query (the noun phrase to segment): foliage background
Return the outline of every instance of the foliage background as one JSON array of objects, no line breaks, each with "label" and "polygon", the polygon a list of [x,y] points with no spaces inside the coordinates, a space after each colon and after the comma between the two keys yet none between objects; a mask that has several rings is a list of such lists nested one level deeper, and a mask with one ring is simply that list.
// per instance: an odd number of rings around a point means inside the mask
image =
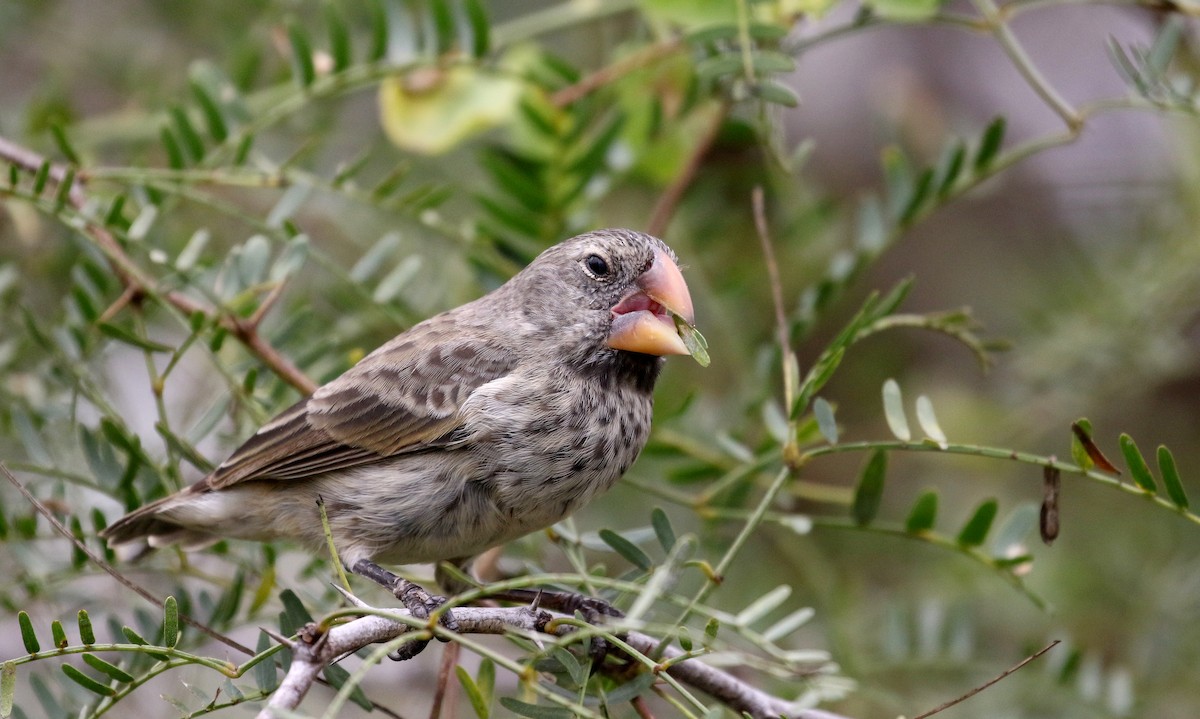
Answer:
[{"label": "foliage background", "polygon": [[[836,405],[844,440],[890,438],[879,401],[881,383],[894,376],[908,396],[929,395],[950,439],[1068,457],[1071,420],[1086,415],[1111,456],[1120,432],[1173,449],[1187,487],[1195,488],[1198,368],[1197,128],[1191,100],[1161,110],[1090,117],[1075,141],[1040,152],[898,230],[893,244],[851,276],[794,347],[805,370],[869,292],[915,276],[906,311],[921,313],[969,305],[988,335],[1012,343],[986,375],[963,347],[931,333],[887,332],[856,346],[820,395]],[[173,190],[135,255],[152,268],[156,254],[176,259],[202,227],[211,234],[196,267],[219,269],[229,256],[257,252],[256,232],[270,238],[271,257],[284,253],[287,220],[306,235],[310,252],[263,325],[281,349],[314,378],[327,379],[405,325],[485,292],[540,247],[575,231],[600,226],[647,227],[664,190],[682,174],[725,90],[688,86],[701,49],[687,45],[603,85],[576,110],[590,128],[576,147],[597,143],[616,112],[624,117],[615,141],[596,158],[598,182],[564,205],[508,217],[487,202],[513,203],[489,168],[490,148],[536,145],[513,110],[498,130],[452,139],[450,151],[430,157],[392,145],[380,123],[377,82],[306,101],[256,135],[254,152],[297,173],[302,192],[194,177]],[[788,310],[856,247],[862,198],[894,191],[879,162],[884,148],[901,148],[914,166],[933,164],[957,135],[975,141],[996,115],[1007,119],[1005,147],[1062,132],[1062,121],[1023,79],[993,36],[945,20],[991,4],[931,6],[897,1],[870,5],[879,26],[832,32],[863,15],[858,5],[754,4],[777,17],[822,10],[790,23],[795,70],[776,77],[802,97],[798,108],[737,99],[663,234],[683,259],[714,361],[709,369],[673,359],[659,389],[659,446],[632,473],[636,483],[702,491],[719,473],[669,440],[684,435],[712,451],[769,445],[761,405],[780,394],[770,291],[750,208],[751,188],[765,184]],[[734,612],[783,582],[794,588],[786,607],[813,606],[816,618],[794,639],[797,646],[826,650],[858,688],[831,707],[851,716],[911,715],[954,697],[1056,637],[1069,644],[945,716],[1196,716],[1199,712],[1198,527],[1136,498],[1066,475],[1060,540],[1036,547],[1027,585],[1055,609],[1043,612],[991,571],[949,550],[907,539],[819,525],[806,536],[770,523],[757,532],[712,602]],[[64,127],[85,168],[164,168],[171,163],[160,136],[174,106],[196,110],[192,83],[222,71],[252,98],[251,118],[295,96],[289,27],[303,27],[324,49],[325,5],[310,2],[98,3],[61,1],[0,4],[0,135],[61,159],[49,128]],[[102,311],[120,290],[81,269],[94,250],[35,203],[9,198],[0,209],[0,354],[3,373],[0,454],[36,492],[87,528],[92,507],[115,519],[122,502],[28,470],[47,461],[75,473],[88,472],[77,434],[104,413],[85,407],[28,329],[84,326],[78,287],[87,287]],[[734,3],[497,3],[487,7],[503,71],[472,86],[503,108],[510,76],[538,67],[535,48],[587,73],[674,38],[675,29],[737,20]],[[1052,84],[1072,103],[1137,95],[1111,59],[1108,45],[1149,47],[1167,22],[1180,34],[1172,70],[1185,77],[1195,68],[1193,19],[1157,6],[1045,3],[1014,16],[1011,25]],[[68,545],[40,521],[32,538],[10,529],[0,559],[11,580],[0,595],[6,610],[26,609],[40,628],[84,608],[130,621],[134,600],[93,570],[71,566]],[[941,492],[939,528],[952,536],[979,501],[996,496],[1003,511],[1040,498],[1040,471],[1025,464],[894,452],[881,516],[900,523],[922,489]],[[141,350],[94,332],[85,373],[155,457],[165,454]],[[186,355],[168,387],[169,412],[182,426],[194,423],[258,365],[228,345],[216,355],[234,374],[225,380],[197,353]],[[844,518],[863,457],[837,456],[806,464],[785,506],[798,514]],[[212,461],[295,394],[262,370],[197,448]],[[132,566],[130,575],[164,593],[216,567],[262,562],[258,548],[234,547],[214,564],[168,557]],[[654,497],[624,484],[578,517],[581,529],[645,527]],[[400,680],[416,716],[426,711],[435,656],[411,666],[381,666],[365,687],[384,705]],[[699,532],[702,556],[717,557],[739,527],[665,504],[679,528]],[[278,583],[320,602],[324,573],[283,548]],[[155,178],[135,172],[94,179],[88,190],[109,199],[120,189],[142,207]],[[138,698],[148,715],[175,715],[156,695],[189,696],[180,681],[203,680],[200,673],[166,676]],[[166,313],[148,314],[148,336],[174,346],[187,332]],[[369,44],[367,9],[342,6],[356,51]],[[6,526],[17,529],[31,511],[9,487],[0,487]],[[328,186],[341,164],[363,156],[354,191]],[[561,567],[537,536],[509,553]],[[231,632],[252,645],[258,622],[243,608]],[[43,713],[22,673],[17,704],[30,717]],[[234,311],[249,311],[262,297],[226,291]],[[40,663],[54,694],[67,692],[52,662]],[[3,631],[4,655],[21,655],[16,631]],[[791,174],[773,158],[805,149]],[[761,492],[764,482],[748,482],[733,505]],[[394,194],[377,186],[403,165]],[[549,172],[547,197],[570,182]],[[599,551],[592,558],[620,567],[621,558]]]}]

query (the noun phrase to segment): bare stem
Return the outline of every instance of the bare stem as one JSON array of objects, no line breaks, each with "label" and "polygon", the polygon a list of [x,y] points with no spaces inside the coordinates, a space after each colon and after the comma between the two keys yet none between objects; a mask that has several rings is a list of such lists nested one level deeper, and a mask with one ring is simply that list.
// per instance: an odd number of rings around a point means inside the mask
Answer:
[{"label": "bare stem", "polygon": [[994,35],[1016,68],[1042,100],[1057,114],[1071,131],[1077,131],[1083,125],[1083,119],[1077,110],[1064,98],[1058,92],[1036,66],[1010,28],[994,0],[973,0],[974,5],[988,21]]}]

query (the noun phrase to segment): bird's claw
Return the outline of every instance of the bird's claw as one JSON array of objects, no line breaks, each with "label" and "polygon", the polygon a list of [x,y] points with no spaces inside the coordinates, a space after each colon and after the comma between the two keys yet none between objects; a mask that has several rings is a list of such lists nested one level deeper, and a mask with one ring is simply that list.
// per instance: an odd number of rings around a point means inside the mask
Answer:
[{"label": "bird's claw", "polygon": [[[392,589],[394,596],[403,603],[413,616],[419,619],[427,619],[445,605],[447,598],[443,596],[431,594],[418,585],[406,579],[399,579]],[[459,632],[459,624],[451,609],[444,609],[439,617],[439,623],[450,632]],[[440,641],[448,641],[442,637]]]}]

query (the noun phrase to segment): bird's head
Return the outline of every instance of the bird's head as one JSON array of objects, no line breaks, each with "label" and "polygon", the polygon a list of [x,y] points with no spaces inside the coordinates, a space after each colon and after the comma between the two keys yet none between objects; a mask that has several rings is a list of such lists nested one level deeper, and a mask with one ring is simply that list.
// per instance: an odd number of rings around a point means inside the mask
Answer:
[{"label": "bird's head", "polygon": [[679,332],[676,316],[691,326],[695,321],[692,300],[673,251],[661,240],[637,231],[608,229],[583,234],[547,249],[511,282],[522,299],[524,320],[534,335],[579,340],[572,345],[590,362],[617,358],[623,353],[634,353],[651,357],[690,353]]}]

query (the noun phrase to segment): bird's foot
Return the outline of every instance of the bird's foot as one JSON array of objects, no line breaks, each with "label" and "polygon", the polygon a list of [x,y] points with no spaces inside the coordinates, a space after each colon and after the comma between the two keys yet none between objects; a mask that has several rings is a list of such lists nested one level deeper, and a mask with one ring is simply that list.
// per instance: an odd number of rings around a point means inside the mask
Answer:
[{"label": "bird's foot", "polygon": [[[523,602],[572,615],[578,614],[587,622],[594,625],[602,624],[606,617],[617,618],[625,617],[623,613],[606,600],[577,593],[539,590],[516,589],[498,593],[495,598],[515,602]],[[614,654],[614,647],[601,636],[592,637],[588,652],[594,663],[598,665],[604,661],[605,657]],[[622,638],[623,634],[617,634],[617,638]]]},{"label": "bird's foot", "polygon": [[[351,569],[353,572],[372,580],[391,591],[396,598],[401,601],[414,617],[424,620],[443,607],[447,600],[444,596],[432,595],[418,585],[391,572],[367,560],[358,560]],[[409,641],[395,651],[389,654],[389,658],[398,661],[410,659],[419,654],[429,644],[428,640]],[[457,632],[460,626],[450,609],[443,609],[439,617],[439,624],[450,631]],[[449,641],[440,636],[439,641]]]}]

